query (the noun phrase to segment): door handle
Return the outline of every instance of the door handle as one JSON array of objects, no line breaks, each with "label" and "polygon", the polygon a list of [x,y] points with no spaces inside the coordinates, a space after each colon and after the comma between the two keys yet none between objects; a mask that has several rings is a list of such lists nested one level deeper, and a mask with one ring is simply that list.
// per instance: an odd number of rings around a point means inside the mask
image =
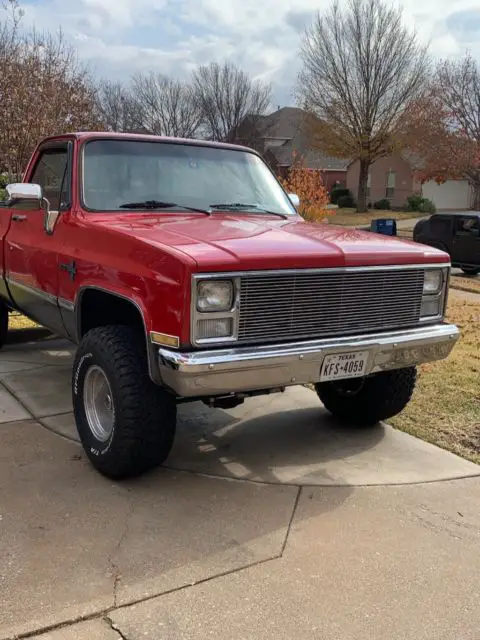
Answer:
[{"label": "door handle", "polygon": [[26,220],[27,218],[27,216],[22,214],[16,214],[12,215],[12,220],[20,222]]}]

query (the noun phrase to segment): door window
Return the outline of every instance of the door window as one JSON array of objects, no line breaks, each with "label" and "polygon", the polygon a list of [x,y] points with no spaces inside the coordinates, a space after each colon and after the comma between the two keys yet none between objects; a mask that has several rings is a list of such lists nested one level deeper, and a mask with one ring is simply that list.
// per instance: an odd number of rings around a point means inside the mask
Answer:
[{"label": "door window", "polygon": [[51,211],[57,211],[69,205],[69,180],[67,179],[68,157],[67,147],[57,148],[47,149],[42,152],[38,160],[30,180],[31,183],[39,184],[42,187],[44,196],[49,202]]},{"label": "door window", "polygon": [[460,236],[471,236],[478,237],[480,234],[480,226],[478,217],[460,217],[455,219],[455,235]]}]

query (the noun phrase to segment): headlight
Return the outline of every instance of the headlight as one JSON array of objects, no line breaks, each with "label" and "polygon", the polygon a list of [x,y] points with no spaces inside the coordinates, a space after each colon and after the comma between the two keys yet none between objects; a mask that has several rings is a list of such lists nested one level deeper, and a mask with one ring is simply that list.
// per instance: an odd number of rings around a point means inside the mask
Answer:
[{"label": "headlight", "polygon": [[206,280],[198,283],[197,288],[197,310],[200,312],[221,312],[230,311],[233,305],[233,283],[229,280],[223,280],[215,281]]},{"label": "headlight", "polygon": [[440,292],[442,288],[443,282],[443,275],[442,270],[438,269],[433,269],[425,271],[424,285],[423,290],[424,294],[435,294]]},{"label": "headlight", "polygon": [[420,314],[421,319],[427,321],[431,318],[432,320],[443,316],[445,299],[445,293],[448,277],[448,271],[444,269],[426,269],[424,276],[423,293]]}]

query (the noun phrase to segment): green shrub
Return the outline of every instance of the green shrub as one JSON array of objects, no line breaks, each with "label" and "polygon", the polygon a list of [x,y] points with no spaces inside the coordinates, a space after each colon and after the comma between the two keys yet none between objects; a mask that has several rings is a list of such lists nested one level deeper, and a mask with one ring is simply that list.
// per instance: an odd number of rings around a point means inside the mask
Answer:
[{"label": "green shrub", "polygon": [[420,211],[421,212],[429,214],[434,214],[436,211],[436,207],[434,203],[429,199],[427,198],[423,198],[423,200]]},{"label": "green shrub", "polygon": [[339,208],[354,208],[356,205],[355,200],[351,194],[349,195],[343,195],[339,197],[336,203],[337,204]]},{"label": "green shrub", "polygon": [[436,212],[436,206],[432,201],[427,198],[425,198],[419,194],[414,194],[407,199],[407,209],[410,211],[424,213],[428,214],[432,214]]},{"label": "green shrub", "polygon": [[6,190],[4,188],[0,188],[0,201],[5,201],[6,199]]},{"label": "green shrub", "polygon": [[390,210],[391,206],[390,202],[388,199],[384,198],[379,200],[374,203],[374,208],[377,210]]},{"label": "green shrub", "polygon": [[338,204],[338,202],[339,198],[347,196],[352,197],[353,197],[351,191],[348,189],[344,187],[338,187],[336,188],[334,187],[331,192],[330,196],[330,200],[332,204]]},{"label": "green shrub", "polygon": [[423,198],[421,195],[417,194],[413,194],[407,198],[407,210],[416,212],[420,211],[421,203],[422,205]]}]

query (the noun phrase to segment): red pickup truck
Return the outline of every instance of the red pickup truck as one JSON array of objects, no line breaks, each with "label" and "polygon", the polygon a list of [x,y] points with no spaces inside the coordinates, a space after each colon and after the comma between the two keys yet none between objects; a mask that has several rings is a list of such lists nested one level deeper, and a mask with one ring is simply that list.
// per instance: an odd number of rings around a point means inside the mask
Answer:
[{"label": "red pickup truck", "polygon": [[78,345],[71,383],[76,425],[87,456],[100,472],[114,479],[136,475],[164,462],[170,451],[175,433],[177,404],[198,399],[214,407],[233,407],[247,397],[283,391],[288,385],[312,383],[325,407],[338,419],[360,425],[370,425],[399,413],[412,397],[418,364],[447,357],[459,335],[456,327],[444,322],[450,266],[446,252],[395,238],[330,225],[306,223],[297,213],[298,198],[287,194],[259,155],[249,148],[209,142],[112,133],[79,133],[47,138],[35,149],[22,183],[10,184],[0,214],[0,341],[5,340],[9,310],[17,310]]}]

